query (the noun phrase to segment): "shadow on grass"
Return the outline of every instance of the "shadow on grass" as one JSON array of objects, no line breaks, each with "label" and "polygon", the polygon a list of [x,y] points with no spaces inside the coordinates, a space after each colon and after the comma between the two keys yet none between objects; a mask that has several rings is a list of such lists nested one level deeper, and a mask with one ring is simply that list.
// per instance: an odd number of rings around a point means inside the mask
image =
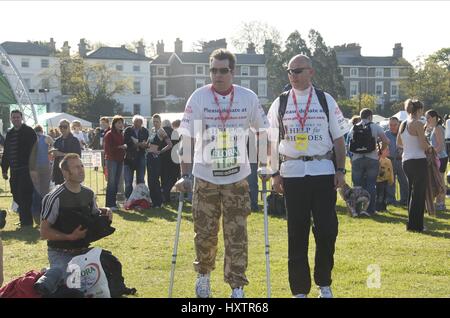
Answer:
[{"label": "shadow on grass", "polygon": [[1,231],[1,236],[3,241],[14,240],[18,240],[23,241],[28,244],[34,244],[40,241],[40,232],[38,228],[30,227],[26,227],[24,228],[18,228],[14,230]]},{"label": "shadow on grass", "polygon": [[[172,203],[172,204],[165,206],[161,208],[154,208],[139,210],[119,210],[113,213],[123,218],[123,219],[127,221],[140,222],[145,222],[149,221],[153,218],[163,219],[170,222],[176,222],[177,216],[178,203]],[[191,211],[191,206],[184,203],[182,212],[182,218],[192,223],[192,216],[190,215]]]}]

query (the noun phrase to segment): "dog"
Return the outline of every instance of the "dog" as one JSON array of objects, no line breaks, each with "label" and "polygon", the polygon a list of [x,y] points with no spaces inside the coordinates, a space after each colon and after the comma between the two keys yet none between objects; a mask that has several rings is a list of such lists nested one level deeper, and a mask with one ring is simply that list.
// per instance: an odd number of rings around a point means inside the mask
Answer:
[{"label": "dog", "polygon": [[342,199],[346,202],[347,208],[349,215],[353,217],[357,217],[362,215],[366,216],[370,216],[370,214],[366,212],[370,202],[370,194],[366,190],[359,186],[356,186],[352,188],[346,183],[338,190]]}]

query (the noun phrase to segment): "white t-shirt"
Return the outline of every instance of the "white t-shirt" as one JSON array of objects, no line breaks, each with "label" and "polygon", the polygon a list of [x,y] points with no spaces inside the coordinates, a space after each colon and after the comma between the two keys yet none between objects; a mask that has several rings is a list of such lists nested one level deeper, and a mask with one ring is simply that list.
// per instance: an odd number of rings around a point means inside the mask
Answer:
[{"label": "white t-shirt", "polygon": [[[329,94],[325,93],[329,111],[329,124],[325,113],[313,89],[311,102],[306,121],[303,130],[297,117],[295,105],[292,96],[292,91],[289,95],[285,114],[283,118],[283,123],[285,131],[285,139],[279,143],[279,153],[292,158],[297,158],[301,156],[311,156],[324,155],[333,149],[333,141],[343,136],[347,131],[347,125],[346,120],[343,115],[336,102]],[[280,169],[280,173],[282,177],[303,177],[307,175],[313,176],[320,175],[329,175],[335,173],[333,161],[324,159],[311,161],[295,160],[290,160],[283,162]],[[278,131],[279,123],[278,119],[279,97],[272,104],[268,113],[268,118],[271,128],[269,136],[272,142],[279,140]],[[298,110],[303,119],[310,90],[310,88],[303,91],[295,90],[297,100]],[[331,132],[333,140],[329,137]]]},{"label": "white t-shirt", "polygon": [[[231,184],[242,180],[250,174],[250,168],[247,151],[248,128],[256,130],[267,129],[269,125],[265,114],[255,93],[250,90],[234,84],[234,96],[228,119],[225,122],[225,127],[220,117],[220,112],[209,84],[196,90],[189,98],[179,130],[180,134],[195,138],[193,176],[215,184]],[[233,93],[223,96],[215,92],[214,93],[222,110],[222,117],[225,119]]]},{"label": "white t-shirt", "polygon": [[87,144],[86,141],[84,134],[82,131],[77,131],[79,132],[72,131],[73,136],[79,140],[81,144],[82,143]]}]

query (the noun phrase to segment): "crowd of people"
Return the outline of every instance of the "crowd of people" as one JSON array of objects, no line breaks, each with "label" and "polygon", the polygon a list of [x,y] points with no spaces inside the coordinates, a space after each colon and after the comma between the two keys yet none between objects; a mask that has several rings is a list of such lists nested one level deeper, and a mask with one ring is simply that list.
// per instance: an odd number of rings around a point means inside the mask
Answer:
[{"label": "crowd of people", "polygon": [[[194,268],[197,273],[195,292],[199,298],[211,297],[211,274],[215,267],[220,221],[222,217],[224,237],[224,281],[231,286],[231,298],[244,298],[244,287],[249,283],[246,273],[248,262],[247,218],[252,210],[258,209],[257,167],[270,167],[271,173],[262,177],[271,179],[273,190],[284,195],[286,205],[288,236],[288,276],[292,296],[305,299],[311,291],[311,276],[308,255],[309,234],[311,227],[316,241],[314,279],[322,298],[334,297],[331,289],[335,247],[338,231],[338,220],[336,212],[337,189],[345,187],[346,157],[350,157],[353,186],[366,190],[370,197],[365,213],[370,216],[386,210],[387,205],[406,205],[408,209],[407,230],[421,232],[425,230],[424,219],[428,166],[427,155],[439,157],[440,177],[443,182],[448,160],[441,117],[433,110],[425,112],[426,123],[421,122],[424,106],[420,101],[409,99],[404,102],[409,119],[401,123],[397,117],[389,118],[389,128],[385,131],[374,122],[371,109],[364,109],[352,119],[352,127],[348,132],[345,118],[334,98],[312,84],[315,72],[310,58],[302,54],[291,57],[287,70],[290,85],[274,100],[266,116],[255,92],[233,83],[236,61],[235,54],[219,48],[210,54],[211,84],[199,88],[189,97],[182,121],[162,121],[159,114],[152,115],[152,129],[144,127],[144,118],[136,114],[127,128],[123,117],[115,115],[110,125],[108,118],[102,117],[98,128],[87,139],[79,122],[63,120],[46,136],[39,125],[33,130],[22,122],[22,114],[18,111],[11,112],[13,127],[6,136],[2,165],[3,178],[8,178],[8,169],[14,201],[18,204],[21,226],[33,225],[33,214],[41,221],[41,236],[48,241],[48,256],[51,266],[64,268],[73,256],[85,252],[89,245],[85,239],[87,230],[75,225],[68,230],[65,226],[66,210],[75,206],[85,213],[100,213],[112,219],[112,213],[118,209],[116,198],[123,170],[125,198],[133,193],[133,181],[145,183],[145,173],[153,207],[159,207],[170,201],[170,191],[174,185],[179,192],[193,192],[192,203],[195,253]],[[98,210],[94,192],[83,186],[84,168],[80,159],[81,151],[88,147],[104,149],[104,164],[107,180],[105,208]],[[445,210],[445,193],[436,192],[436,210]],[[58,187],[48,194],[50,177]],[[399,201],[396,194],[396,181],[400,189]],[[179,150],[172,149],[179,141],[181,146]],[[174,161],[174,153],[181,162]],[[248,130],[253,134],[249,141]]]}]

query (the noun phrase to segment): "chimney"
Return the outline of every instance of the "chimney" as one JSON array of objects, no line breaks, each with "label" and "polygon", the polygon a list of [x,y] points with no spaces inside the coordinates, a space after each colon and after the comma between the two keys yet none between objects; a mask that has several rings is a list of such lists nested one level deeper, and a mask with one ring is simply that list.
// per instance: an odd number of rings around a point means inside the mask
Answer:
[{"label": "chimney", "polygon": [[68,41],[64,41],[64,43],[62,49],[62,53],[65,55],[70,55],[70,46],[68,45]]},{"label": "chimney", "polygon": [[176,54],[180,55],[183,51],[182,45],[182,41],[178,38],[177,38],[174,44],[174,50]]},{"label": "chimney", "polygon": [[157,55],[162,55],[164,52],[164,43],[162,39],[161,41],[157,41],[157,46],[156,44],[157,51]]},{"label": "chimney", "polygon": [[143,41],[139,41],[136,50],[137,48],[137,54],[138,54],[145,57],[145,44],[144,46]]},{"label": "chimney", "polygon": [[395,43],[395,45],[393,49],[393,57],[398,58],[402,58],[403,49],[401,45],[401,43]]},{"label": "chimney", "polygon": [[254,43],[250,42],[247,48],[247,54],[256,54],[256,50],[255,45]]},{"label": "chimney", "polygon": [[121,48],[126,49],[126,45],[121,45]]},{"label": "chimney", "polygon": [[361,56],[361,47],[359,44],[355,43],[350,43],[348,44],[341,45],[339,46],[335,46],[334,49],[337,55],[341,56],[350,57],[357,57]]},{"label": "chimney", "polygon": [[56,43],[54,42],[54,38],[50,38],[50,42],[48,44],[49,49],[54,53],[56,53]]},{"label": "chimney", "polygon": [[264,54],[266,57],[266,58],[272,55],[273,45],[272,40],[268,39],[266,39],[265,42],[264,47],[263,45]]},{"label": "chimney", "polygon": [[202,51],[206,53],[210,53],[216,49],[222,48],[226,49],[227,48],[227,44],[226,39],[222,38],[224,39],[213,40],[208,42],[203,43],[202,50]]},{"label": "chimney", "polygon": [[80,57],[86,57],[87,55],[88,50],[87,48],[87,44],[84,38],[82,38],[79,43],[78,45],[78,49]]}]

